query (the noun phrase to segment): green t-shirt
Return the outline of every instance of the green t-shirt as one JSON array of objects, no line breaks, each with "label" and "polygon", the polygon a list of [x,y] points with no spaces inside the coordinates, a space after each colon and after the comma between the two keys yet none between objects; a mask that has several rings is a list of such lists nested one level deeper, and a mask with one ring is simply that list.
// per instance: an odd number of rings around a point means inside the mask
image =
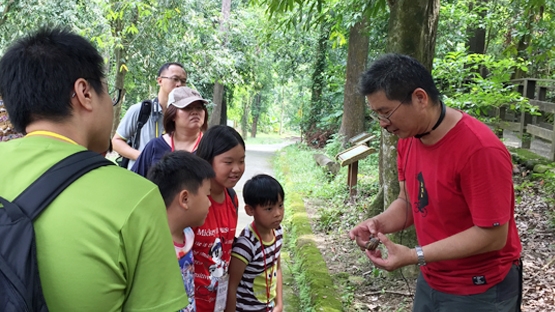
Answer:
[{"label": "green t-shirt", "polygon": [[[70,185],[34,222],[37,248],[37,256],[43,293],[50,311],[176,311],[186,306],[188,302],[168,226],[165,206],[157,187],[146,179],[117,166],[107,166],[92,171]],[[63,158],[85,148],[84,147],[44,137],[35,136],[0,143],[0,175],[2,179],[0,186],[0,195],[11,201],[51,166]]]}]

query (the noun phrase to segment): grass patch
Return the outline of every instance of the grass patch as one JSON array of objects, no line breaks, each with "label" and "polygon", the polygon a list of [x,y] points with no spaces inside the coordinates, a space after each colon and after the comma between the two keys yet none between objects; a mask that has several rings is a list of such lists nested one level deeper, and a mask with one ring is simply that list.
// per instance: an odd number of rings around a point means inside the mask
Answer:
[{"label": "grass patch", "polygon": [[[307,214],[303,202],[303,196],[296,190],[299,180],[293,181],[289,179],[303,173],[298,171],[292,174],[289,174],[298,168],[280,162],[281,157],[288,154],[282,151],[274,160],[277,169],[279,167],[278,178],[284,185],[286,196],[286,215],[283,223],[286,239],[286,248],[294,262],[291,269],[294,275],[299,292],[301,311],[322,311],[337,312],[343,310],[340,298],[328,271],[326,264],[315,243]],[[297,148],[287,149],[296,152]]]},{"label": "grass patch", "polygon": [[[313,200],[319,202],[317,228],[323,232],[342,231],[350,229],[364,218],[373,197],[379,191],[378,178],[378,155],[371,155],[367,158],[359,162],[358,189],[358,194],[352,202],[349,197],[347,182],[347,167],[343,167],[335,177],[331,177],[314,162],[313,154],[317,152],[326,154],[333,159],[332,151],[321,150],[317,151],[302,144],[294,144],[282,149],[273,160],[276,176],[285,186],[287,204],[285,224],[287,233],[291,238],[287,240],[286,246],[295,262],[292,268],[299,288],[300,300],[303,311],[340,311],[349,306],[352,302],[357,283],[350,281],[347,275],[334,276],[330,285],[329,273],[321,255],[311,236],[312,232],[302,199]],[[332,301],[335,306],[324,306],[317,304],[327,300],[331,296],[335,297]],[[341,302],[341,306],[336,306],[337,302]],[[319,290],[315,290],[314,285],[317,285]]]},{"label": "grass patch", "polygon": [[[308,199],[313,199],[323,203],[318,210],[319,217],[317,227],[324,232],[337,231],[343,231],[351,228],[362,220],[366,213],[373,198],[379,190],[378,175],[378,154],[373,154],[360,161],[357,179],[357,194],[351,201],[347,184],[347,167],[342,167],[336,177],[330,177],[323,169],[319,167],[313,159],[313,153],[326,153],[326,151],[312,149],[302,144],[295,144],[282,149],[274,160],[274,164],[278,178],[282,179],[286,178],[291,181],[295,192]],[[281,168],[288,168],[286,172],[280,172]],[[332,160],[334,156],[328,155]]]}]

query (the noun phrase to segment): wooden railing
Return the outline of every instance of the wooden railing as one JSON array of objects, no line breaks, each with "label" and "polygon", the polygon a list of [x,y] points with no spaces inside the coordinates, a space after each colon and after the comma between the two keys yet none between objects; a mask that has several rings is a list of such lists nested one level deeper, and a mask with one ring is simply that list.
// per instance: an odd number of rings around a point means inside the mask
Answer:
[{"label": "wooden railing", "polygon": [[532,141],[537,138],[550,142],[549,160],[555,161],[555,120],[552,115],[555,114],[555,103],[548,101],[548,99],[555,99],[555,80],[530,78],[511,80],[511,81],[522,95],[529,99],[530,104],[537,107],[541,116],[534,116],[525,110],[517,111],[512,111],[505,107],[500,107],[497,111],[497,116],[500,120],[495,125],[499,137],[502,137],[503,130],[510,130],[516,133],[521,141],[521,148],[530,149]]}]

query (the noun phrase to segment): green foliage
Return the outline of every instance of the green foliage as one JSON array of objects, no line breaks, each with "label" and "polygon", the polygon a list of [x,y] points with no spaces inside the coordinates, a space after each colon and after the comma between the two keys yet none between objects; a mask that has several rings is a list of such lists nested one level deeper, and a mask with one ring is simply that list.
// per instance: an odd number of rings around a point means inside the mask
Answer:
[{"label": "green foliage", "polygon": [[[448,52],[444,58],[435,60],[433,74],[441,89],[446,105],[465,111],[474,116],[483,117],[493,108],[504,106],[511,110],[519,111],[524,109],[534,113],[537,109],[530,105],[527,99],[521,96],[509,82],[512,73],[517,69],[525,71],[527,69],[525,64],[510,58],[495,59],[492,55],[476,54],[467,54],[463,52]],[[484,70],[489,74],[484,78],[479,72]]]},{"label": "green foliage", "polygon": [[[183,63],[188,73],[188,84],[201,92],[205,98],[210,99],[215,81],[222,81],[228,93],[228,114],[236,122],[244,119],[249,130],[254,120],[258,117],[258,130],[266,132],[307,129],[314,125],[314,131],[328,135],[339,129],[343,111],[343,95],[350,28],[365,16],[370,16],[368,31],[370,42],[369,61],[385,51],[389,16],[386,0],[265,0],[233,1],[227,34],[220,31],[221,0],[157,0],[105,1],[19,0],[0,2],[0,53],[15,39],[42,25],[64,25],[91,39],[106,59],[109,83],[114,84],[116,72],[125,71],[123,112],[132,104],[157,94],[156,74],[160,65],[171,60]],[[479,117],[492,108],[506,105],[511,109],[531,109],[525,101],[504,84],[515,70],[528,70],[528,75],[540,78],[554,78],[555,28],[552,3],[544,0],[504,0],[490,1],[458,0],[441,2],[436,50],[435,74],[443,85],[448,105],[465,110]],[[486,57],[466,55],[469,37],[473,28],[486,30]],[[322,24],[327,26],[325,57],[316,67],[317,46]],[[311,104],[313,76],[321,79],[320,98],[315,106]],[[121,64],[116,64],[116,49],[125,49]],[[484,79],[477,75],[477,68],[490,71]],[[254,98],[260,95],[260,106],[254,107]]]},{"label": "green foliage", "polygon": [[[378,154],[373,154],[359,162],[359,170],[357,188],[357,196],[351,201],[347,184],[347,167],[342,167],[336,177],[330,180],[324,171],[316,165],[312,155],[316,151],[301,144],[296,144],[284,148],[280,154],[275,160],[275,167],[280,168],[285,165],[290,168],[287,174],[288,179],[294,183],[295,190],[309,200],[313,200],[316,204],[320,203],[318,210],[319,214],[318,227],[326,232],[333,231],[343,231],[351,228],[362,220],[371,202],[372,198],[378,191]],[[277,172],[278,177],[284,173]]]},{"label": "green foliage", "polygon": [[343,144],[344,136],[340,134],[333,134],[331,138],[328,140],[326,145],[324,149],[325,149],[325,154],[330,156],[331,158],[335,158],[335,157],[343,148]]}]

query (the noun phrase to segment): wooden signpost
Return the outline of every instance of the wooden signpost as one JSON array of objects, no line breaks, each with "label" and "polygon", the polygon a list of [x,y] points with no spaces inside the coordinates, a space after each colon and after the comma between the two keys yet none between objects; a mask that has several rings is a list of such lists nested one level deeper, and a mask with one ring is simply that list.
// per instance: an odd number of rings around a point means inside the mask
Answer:
[{"label": "wooden signpost", "polygon": [[339,162],[341,166],[348,166],[348,178],[347,183],[349,187],[349,194],[352,199],[356,195],[356,191],[358,168],[358,161],[362,159],[375,152],[375,149],[371,148],[367,145],[375,136],[366,133],[362,133],[348,140],[355,145],[339,153],[336,158]]}]

